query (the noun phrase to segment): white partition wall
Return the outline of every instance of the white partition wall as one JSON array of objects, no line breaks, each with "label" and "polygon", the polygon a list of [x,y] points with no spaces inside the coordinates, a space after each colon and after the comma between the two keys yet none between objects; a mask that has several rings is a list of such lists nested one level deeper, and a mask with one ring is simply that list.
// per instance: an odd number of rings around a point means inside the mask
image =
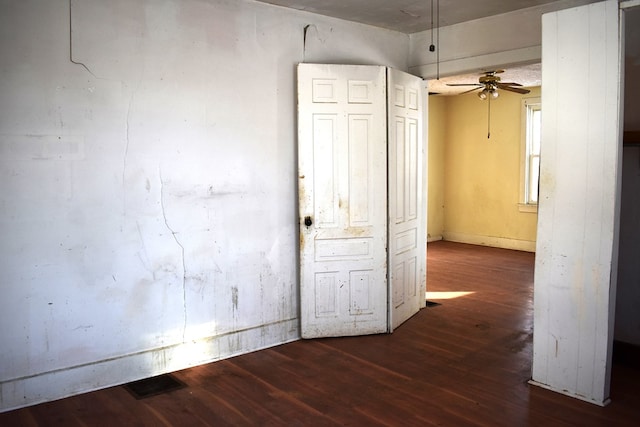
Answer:
[{"label": "white partition wall", "polygon": [[543,129],[541,158],[540,199],[534,297],[535,326],[532,383],[600,405],[606,404],[609,398],[611,353],[615,299],[620,169],[621,65],[619,53],[621,49],[619,9],[616,0],[589,5],[543,15],[542,57],[543,65],[542,87]]}]

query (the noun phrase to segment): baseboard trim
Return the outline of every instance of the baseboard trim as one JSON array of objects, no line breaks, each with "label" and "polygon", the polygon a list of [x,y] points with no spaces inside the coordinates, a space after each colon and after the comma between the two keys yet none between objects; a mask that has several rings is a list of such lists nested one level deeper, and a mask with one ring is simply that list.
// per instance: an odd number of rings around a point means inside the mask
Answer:
[{"label": "baseboard trim", "polygon": [[573,393],[567,390],[557,389],[549,385],[531,379],[528,382],[528,384],[542,388],[561,394],[580,400],[603,407],[607,406],[611,401],[610,397],[603,400],[594,400],[582,395]]},{"label": "baseboard trim", "polygon": [[442,235],[432,236],[428,235],[427,239],[427,243],[439,241],[443,240],[443,236]]},{"label": "baseboard trim", "polygon": [[444,231],[443,236],[444,240],[448,241],[500,248],[530,252],[535,252],[536,246],[536,242],[532,241],[512,239],[489,236],[477,235]]},{"label": "baseboard trim", "polygon": [[294,318],[177,344],[133,353],[86,364],[10,379],[0,382],[0,413],[45,402],[119,385],[138,380],[200,365],[275,346],[300,339],[299,319]]}]

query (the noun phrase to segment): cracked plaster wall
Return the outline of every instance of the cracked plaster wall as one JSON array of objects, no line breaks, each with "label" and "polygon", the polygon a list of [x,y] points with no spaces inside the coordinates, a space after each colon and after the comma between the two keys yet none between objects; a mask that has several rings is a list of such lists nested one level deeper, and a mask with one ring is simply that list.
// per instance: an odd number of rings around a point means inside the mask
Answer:
[{"label": "cracked plaster wall", "polygon": [[0,300],[0,410],[37,403],[298,339],[295,87],[295,64],[304,61],[380,64],[406,70],[408,57],[407,35],[247,1],[199,0],[161,1],[27,0],[0,3],[0,205],[2,293]]}]

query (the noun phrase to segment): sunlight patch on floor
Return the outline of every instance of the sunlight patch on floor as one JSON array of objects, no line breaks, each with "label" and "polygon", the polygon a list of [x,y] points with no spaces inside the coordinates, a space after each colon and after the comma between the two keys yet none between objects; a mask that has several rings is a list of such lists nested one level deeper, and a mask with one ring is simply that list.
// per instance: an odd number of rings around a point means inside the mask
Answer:
[{"label": "sunlight patch on floor", "polygon": [[469,295],[475,293],[474,291],[459,291],[453,292],[455,291],[447,292],[430,292],[428,291],[424,293],[427,300],[436,300],[453,299]]}]

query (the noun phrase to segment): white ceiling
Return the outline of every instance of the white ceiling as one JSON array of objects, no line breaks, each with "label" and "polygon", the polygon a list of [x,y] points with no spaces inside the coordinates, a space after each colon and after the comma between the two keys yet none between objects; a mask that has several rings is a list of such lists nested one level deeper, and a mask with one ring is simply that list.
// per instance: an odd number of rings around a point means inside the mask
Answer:
[{"label": "white ceiling", "polygon": [[[393,30],[409,34],[430,29],[432,20],[431,0],[256,0],[263,2],[296,9]],[[439,0],[439,23],[440,27],[553,2],[558,0]],[[541,82],[541,68],[539,63],[522,67],[507,69],[500,77],[503,82],[516,82],[526,87],[539,86]],[[446,83],[478,83],[479,73],[459,76],[447,77],[429,81],[429,91],[444,95],[456,95],[473,87],[449,87]],[[433,0],[434,14],[437,14],[438,0]],[[434,17],[434,26],[438,26],[438,20]]]},{"label": "white ceiling", "polygon": [[[263,2],[347,20],[389,29],[409,34],[430,29],[432,19],[431,6],[432,0],[256,0]],[[433,0],[434,16],[439,2],[439,26],[441,27],[539,5],[556,2],[558,0]]]}]

